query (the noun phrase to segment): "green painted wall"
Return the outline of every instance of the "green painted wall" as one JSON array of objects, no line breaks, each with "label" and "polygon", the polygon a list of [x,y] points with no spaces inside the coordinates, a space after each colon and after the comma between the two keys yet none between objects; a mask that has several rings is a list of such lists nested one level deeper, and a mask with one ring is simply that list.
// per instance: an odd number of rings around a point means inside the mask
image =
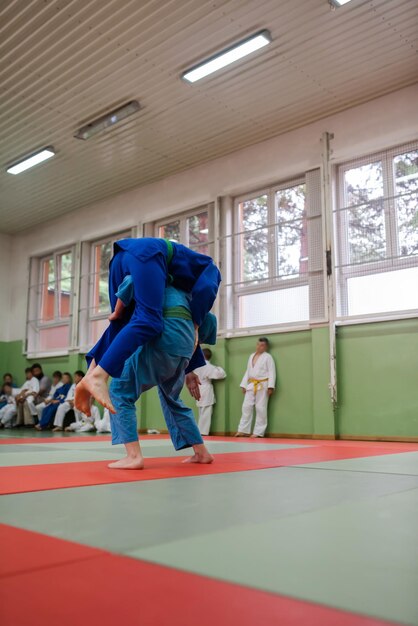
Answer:
[{"label": "green painted wall", "polygon": [[418,437],[418,319],[400,321],[338,328],[337,352],[339,391],[338,429],[342,435]]},{"label": "green painted wall", "polygon": [[[338,408],[334,415],[330,402],[328,352],[328,331],[326,327],[292,333],[270,334],[271,352],[276,362],[278,377],[277,389],[270,402],[268,433],[275,434],[325,436],[418,437],[418,319],[341,327],[337,330],[338,386]],[[243,396],[239,386],[249,354],[253,351],[257,336],[219,340],[213,351],[213,363],[223,366],[227,373],[227,380],[214,383],[217,399],[212,424],[212,432],[235,432],[239,421]],[[156,391],[152,390],[144,395],[138,403],[138,424],[141,429],[155,428],[159,430],[166,428]],[[0,372],[11,371],[19,383],[23,378],[23,370],[29,363],[22,354],[22,341],[0,344]],[[51,374],[54,369],[68,370],[85,369],[84,359],[80,354],[41,360],[46,373]],[[186,390],[181,396],[197,417],[196,406]]]},{"label": "green painted wall", "polygon": [[24,373],[25,368],[36,362],[40,362],[46,375],[51,376],[54,370],[68,371],[72,374],[79,369],[86,371],[86,363],[83,355],[77,354],[72,354],[67,356],[33,359],[28,360],[23,354],[23,346],[22,341],[15,341],[11,342],[0,342],[0,375],[2,376],[4,372],[11,372],[17,384],[23,384],[25,378]]}]

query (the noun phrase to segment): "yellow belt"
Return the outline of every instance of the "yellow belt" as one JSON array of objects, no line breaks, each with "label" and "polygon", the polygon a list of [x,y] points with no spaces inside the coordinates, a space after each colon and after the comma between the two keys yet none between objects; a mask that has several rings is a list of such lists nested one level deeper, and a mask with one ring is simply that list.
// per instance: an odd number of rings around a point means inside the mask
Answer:
[{"label": "yellow belt", "polygon": [[248,381],[248,382],[253,384],[254,386],[254,394],[256,394],[258,390],[259,390],[262,388],[262,384],[261,383],[268,381],[268,378],[258,379],[253,378],[249,378]]}]

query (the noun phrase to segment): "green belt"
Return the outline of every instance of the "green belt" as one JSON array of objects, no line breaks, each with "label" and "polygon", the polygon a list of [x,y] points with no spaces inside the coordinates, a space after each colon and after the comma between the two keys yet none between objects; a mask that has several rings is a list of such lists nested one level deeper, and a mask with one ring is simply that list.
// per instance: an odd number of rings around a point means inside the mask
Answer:
[{"label": "green belt", "polygon": [[[167,245],[167,266],[168,268],[172,260],[174,254],[174,250],[173,245],[171,241],[167,239],[165,239],[165,241]],[[173,281],[173,276],[170,274],[168,274],[168,282],[170,285]]]},{"label": "green belt", "polygon": [[180,305],[181,306],[176,306],[163,309],[163,318],[177,318],[189,320],[192,320],[192,315],[188,309]]}]

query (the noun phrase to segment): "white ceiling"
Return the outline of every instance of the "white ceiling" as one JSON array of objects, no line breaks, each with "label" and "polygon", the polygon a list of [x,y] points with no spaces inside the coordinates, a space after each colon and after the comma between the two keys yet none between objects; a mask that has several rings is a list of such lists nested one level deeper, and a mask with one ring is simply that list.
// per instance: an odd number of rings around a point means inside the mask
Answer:
[{"label": "white ceiling", "polygon": [[[326,0],[12,0],[3,0],[0,5],[0,231],[14,233],[121,191],[156,180],[410,84],[418,79],[418,0],[355,0],[340,9],[332,10]],[[270,30],[274,42],[251,57],[192,86],[179,78],[182,71],[216,51],[264,27]],[[139,99],[142,111],[113,128],[85,142],[72,138],[75,131],[82,125],[131,99]],[[46,145],[54,145],[57,157],[17,177],[6,173],[5,166],[19,157]]]}]

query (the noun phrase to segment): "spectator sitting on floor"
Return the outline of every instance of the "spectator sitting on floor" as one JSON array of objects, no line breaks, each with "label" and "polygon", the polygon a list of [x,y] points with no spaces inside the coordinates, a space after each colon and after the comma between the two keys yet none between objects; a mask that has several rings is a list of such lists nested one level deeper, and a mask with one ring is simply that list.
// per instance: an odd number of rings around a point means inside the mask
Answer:
[{"label": "spectator sitting on floor", "polygon": [[48,376],[44,375],[41,365],[38,363],[32,364],[32,372],[34,377],[38,379],[39,383],[39,389],[37,393],[33,393],[28,396],[25,405],[24,403],[25,424],[29,425],[37,423],[38,418],[37,405],[43,403],[49,394],[51,387],[51,380]]},{"label": "spectator sitting on floor", "polygon": [[4,407],[7,403],[7,401],[3,397],[5,394],[4,389],[4,385],[9,385],[13,388],[17,388],[17,385],[13,382],[13,378],[12,374],[6,372],[3,376],[3,384],[0,391],[0,409]]},{"label": "spectator sitting on floor", "polygon": [[[91,416],[87,416],[83,413],[77,410],[74,411],[76,419],[67,427],[65,429],[66,432],[90,432],[95,430],[95,422],[100,420],[100,414],[99,410],[97,406],[91,403]],[[91,402],[94,400],[91,398]]]},{"label": "spectator sitting on floor", "polygon": [[31,416],[29,418],[26,411],[24,411],[25,404],[27,399],[30,395],[37,394],[39,390],[39,381],[33,374],[32,367],[26,367],[25,372],[26,380],[22,387],[20,388],[16,397],[17,415],[16,426],[20,426],[24,424],[28,426],[33,426],[34,422]]},{"label": "spectator sitting on floor", "polygon": [[72,378],[70,373],[66,372],[62,376],[62,386],[55,390],[53,398],[49,404],[43,409],[40,421],[35,427],[38,430],[43,430],[47,428],[51,425],[60,404],[64,403],[72,384]]},{"label": "spectator sitting on floor", "polygon": [[78,412],[74,408],[74,400],[75,388],[78,383],[82,380],[84,376],[84,372],[78,369],[74,374],[74,383],[70,388],[68,392],[64,402],[59,406],[55,416],[53,432],[64,431],[64,419],[67,413],[73,409],[76,416]]},{"label": "spectator sitting on floor", "polygon": [[1,397],[4,402],[3,406],[0,409],[0,428],[7,427],[12,427],[15,420],[17,414],[16,401],[16,392],[13,388],[9,383],[4,383],[2,390],[2,395]]},{"label": "spectator sitting on floor", "polygon": [[61,371],[53,371],[52,380],[52,385],[50,389],[49,395],[47,397],[44,402],[40,402],[39,404],[36,404],[36,408],[38,421],[40,420],[44,408],[49,405],[53,401],[55,392],[63,386],[62,375]]},{"label": "spectator sitting on floor", "polygon": [[109,409],[105,408],[103,413],[103,417],[100,417],[100,413],[97,417],[94,422],[94,428],[95,426],[97,432],[100,433],[111,433],[110,418],[110,414]]}]

